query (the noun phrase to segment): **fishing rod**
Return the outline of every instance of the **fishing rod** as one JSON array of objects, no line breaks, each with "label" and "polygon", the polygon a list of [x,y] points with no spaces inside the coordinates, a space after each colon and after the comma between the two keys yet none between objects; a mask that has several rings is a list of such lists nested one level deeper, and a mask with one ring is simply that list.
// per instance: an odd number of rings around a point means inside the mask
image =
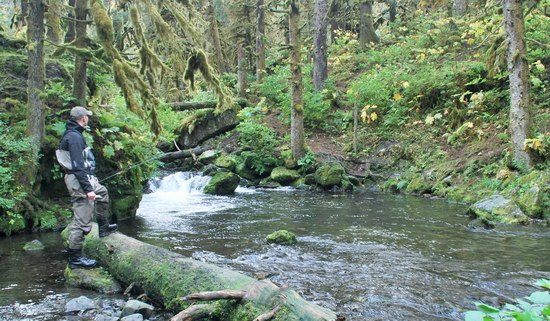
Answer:
[{"label": "fishing rod", "polygon": [[153,160],[158,159],[165,155],[165,153],[160,153],[148,159],[135,163],[124,169],[120,170],[109,176],[98,181],[101,183],[106,181],[123,173],[141,165]]}]

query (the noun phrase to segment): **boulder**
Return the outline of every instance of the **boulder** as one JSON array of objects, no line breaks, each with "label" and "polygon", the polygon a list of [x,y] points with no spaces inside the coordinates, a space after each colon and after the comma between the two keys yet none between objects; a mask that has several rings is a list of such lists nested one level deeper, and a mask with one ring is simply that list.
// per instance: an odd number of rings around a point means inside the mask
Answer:
[{"label": "boulder", "polygon": [[120,319],[117,317],[101,314],[99,314],[95,316],[94,321],[117,321]]},{"label": "boulder", "polygon": [[334,186],[340,186],[341,182],[345,175],[345,169],[341,165],[337,164],[324,164],[317,169],[314,175],[316,183],[322,187],[326,189],[330,189]]},{"label": "boulder", "polygon": [[255,171],[252,169],[251,164],[251,155],[243,153],[245,155],[241,155],[237,160],[235,168],[235,171],[240,177],[253,181],[255,180],[257,176]]},{"label": "boulder", "polygon": [[181,132],[177,135],[179,136],[177,140],[178,144],[182,149],[194,147],[207,140],[220,134],[228,131],[236,127],[239,123],[236,112],[232,109],[228,109],[218,114],[213,110],[210,110],[194,122],[194,126],[191,131],[187,128],[182,128]]},{"label": "boulder", "polygon": [[28,242],[24,245],[23,249],[26,251],[39,251],[44,249],[44,245],[38,240],[34,240],[29,242]]},{"label": "boulder", "polygon": [[94,301],[84,296],[79,297],[71,300],[66,304],[65,308],[65,312],[69,314],[73,313],[77,313],[81,311],[85,311],[89,310],[96,309],[96,305],[95,305]]},{"label": "boulder", "polygon": [[143,321],[144,319],[144,317],[140,314],[133,314],[126,316],[120,319],[120,321]]},{"label": "boulder", "polygon": [[520,223],[528,223],[528,217],[524,214],[516,203],[497,194],[482,200],[470,206],[468,212],[475,217],[484,219],[490,222],[509,224]]},{"label": "boulder", "polygon": [[295,234],[286,230],[280,230],[271,234],[266,237],[266,241],[269,243],[273,243],[281,245],[292,245],[297,243],[297,239]]},{"label": "boulder", "polygon": [[233,173],[229,172],[219,172],[213,177],[205,187],[204,192],[207,194],[224,195],[232,194],[238,186],[240,180],[239,176]]},{"label": "boulder", "polygon": [[129,300],[123,308],[121,316],[123,317],[130,316],[135,314],[139,314],[146,318],[149,318],[152,314],[155,308],[151,305],[138,300]]},{"label": "boulder", "polygon": [[257,187],[264,188],[276,188],[281,187],[281,184],[272,180],[268,177],[269,178],[262,179],[257,185]]},{"label": "boulder", "polygon": [[272,180],[281,184],[287,184],[292,182],[300,178],[301,176],[298,172],[298,171],[292,169],[288,169],[285,167],[277,167],[272,170],[270,177],[271,179]]},{"label": "boulder", "polygon": [[204,152],[198,157],[198,161],[201,163],[206,165],[214,162],[218,156],[218,152],[214,150],[208,150]]},{"label": "boulder", "polygon": [[122,289],[120,285],[108,272],[101,268],[87,269],[71,269],[67,266],[65,270],[65,279],[67,284],[71,286],[89,289],[102,293],[112,294],[122,292]]},{"label": "boulder", "polygon": [[224,168],[230,171],[234,171],[236,166],[236,163],[233,157],[226,155],[222,155],[215,160],[214,163],[217,167]]}]

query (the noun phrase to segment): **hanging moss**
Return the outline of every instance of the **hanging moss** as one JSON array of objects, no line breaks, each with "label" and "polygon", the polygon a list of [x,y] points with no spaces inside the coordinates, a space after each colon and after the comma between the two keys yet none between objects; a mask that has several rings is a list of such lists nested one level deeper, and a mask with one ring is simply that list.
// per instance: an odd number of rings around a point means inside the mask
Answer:
[{"label": "hanging moss", "polygon": [[195,75],[196,71],[200,71],[207,83],[209,83],[213,88],[218,97],[218,108],[222,109],[223,106],[228,105],[228,94],[226,93],[219,80],[212,72],[212,68],[208,62],[205,54],[203,50],[198,50],[188,58],[186,69],[184,75],[184,80],[189,81],[192,90],[195,90]]},{"label": "hanging moss", "polygon": [[495,37],[486,53],[486,64],[488,71],[488,77],[491,78],[502,71],[501,67],[506,65],[506,54],[508,42],[504,33],[501,33]]},{"label": "hanging moss", "polygon": [[[143,76],[150,72],[154,76],[156,76],[156,71],[160,69],[169,69],[160,59],[150,48],[148,44],[141,25],[139,18],[139,13],[136,6],[133,6],[130,10],[130,15],[132,23],[134,27],[137,39],[141,46],[140,51],[140,55],[141,67],[140,72]],[[153,85],[150,81],[150,85],[153,86]]]}]

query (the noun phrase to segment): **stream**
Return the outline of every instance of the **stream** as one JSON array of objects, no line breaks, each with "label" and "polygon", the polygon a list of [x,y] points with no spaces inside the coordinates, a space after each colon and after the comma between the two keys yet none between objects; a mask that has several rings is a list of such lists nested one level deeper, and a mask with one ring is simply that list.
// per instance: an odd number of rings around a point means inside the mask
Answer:
[{"label": "stream", "polygon": [[[236,270],[255,277],[268,277],[277,285],[288,285],[307,299],[344,315],[350,320],[463,320],[463,311],[474,308],[473,301],[482,301],[496,306],[517,297],[525,296],[536,290],[532,285],[537,279],[550,277],[550,230],[539,227],[512,227],[490,231],[469,229],[465,205],[411,196],[387,194],[367,189],[348,194],[315,193],[287,188],[271,190],[239,187],[234,196],[212,196],[201,193],[210,177],[188,172],[178,172],[150,182],[150,192],[143,197],[135,220],[120,223],[120,230],[128,235],[200,260]],[[82,290],[69,288],[63,284],[64,254],[58,233],[20,235],[0,240],[0,320],[16,320],[27,311],[28,320],[60,320],[58,309],[67,299],[82,295],[99,296]],[[298,244],[294,246],[269,245],[264,241],[267,235],[279,229],[286,229],[298,235]],[[22,249],[23,243],[37,237],[47,246],[43,252],[27,254]]]}]

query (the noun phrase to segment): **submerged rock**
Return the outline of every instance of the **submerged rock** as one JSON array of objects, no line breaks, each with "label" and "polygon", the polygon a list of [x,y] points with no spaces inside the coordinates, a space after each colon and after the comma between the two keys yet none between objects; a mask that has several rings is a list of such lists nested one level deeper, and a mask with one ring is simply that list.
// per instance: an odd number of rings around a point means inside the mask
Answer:
[{"label": "submerged rock", "polygon": [[300,178],[301,176],[298,172],[298,171],[292,169],[288,169],[285,167],[277,167],[272,170],[270,178],[274,181],[283,184],[287,184],[292,182]]},{"label": "submerged rock", "polygon": [[34,240],[29,242],[28,242],[24,245],[23,249],[26,251],[39,251],[44,249],[44,245],[38,240]]},{"label": "submerged rock", "polygon": [[219,172],[214,176],[206,186],[203,193],[210,194],[221,195],[225,195],[232,194],[238,186],[240,180],[239,176],[233,173],[229,172]]},{"label": "submerged rock", "polygon": [[89,269],[71,269],[67,266],[65,270],[65,275],[66,283],[71,286],[84,288],[100,292],[101,293],[118,293],[122,291],[120,284],[112,277],[110,276],[108,272],[101,268]]},{"label": "submerged rock", "polygon": [[468,211],[477,218],[481,218],[491,222],[510,224],[519,223],[523,224],[528,222],[528,218],[521,210],[517,204],[510,200],[503,197],[503,196],[497,194],[473,204]]},{"label": "submerged rock", "polygon": [[139,314],[146,318],[149,318],[152,314],[155,308],[151,305],[138,300],[129,300],[123,308],[121,316],[124,317]]},{"label": "submerged rock", "polygon": [[69,314],[72,313],[77,313],[81,311],[85,311],[89,310],[96,309],[96,305],[95,305],[94,301],[84,296],[79,297],[71,300],[66,304],[65,308],[65,312]]},{"label": "submerged rock", "polygon": [[271,234],[266,237],[266,241],[269,243],[273,243],[281,245],[292,245],[297,243],[297,239],[295,234],[286,230],[280,230]]}]

